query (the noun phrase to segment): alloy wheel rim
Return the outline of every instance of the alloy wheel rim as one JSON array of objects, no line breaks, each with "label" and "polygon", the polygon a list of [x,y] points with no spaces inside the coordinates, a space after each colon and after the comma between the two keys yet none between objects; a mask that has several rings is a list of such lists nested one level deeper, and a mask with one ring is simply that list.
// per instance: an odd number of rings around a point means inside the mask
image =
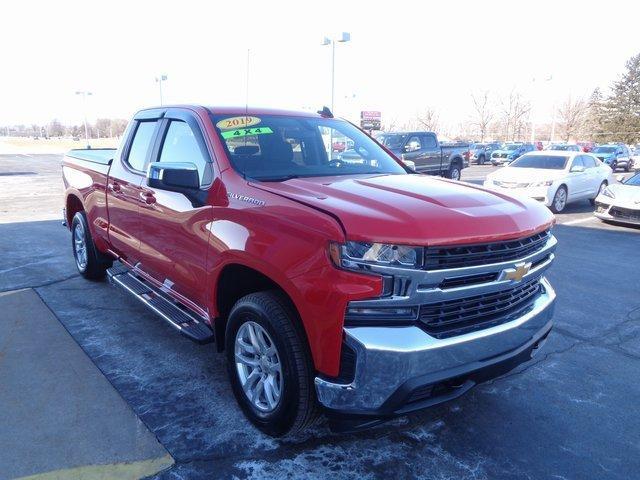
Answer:
[{"label": "alloy wheel rim", "polygon": [[262,412],[271,412],[277,408],[283,391],[283,382],[282,367],[276,346],[271,337],[263,327],[252,321],[246,321],[238,330],[236,334],[234,354],[237,374],[244,392],[247,398],[255,408]]},{"label": "alloy wheel rim", "polygon": [[87,255],[86,236],[82,224],[78,223],[74,230],[74,251],[77,265],[80,270],[84,270],[87,265]]},{"label": "alloy wheel rim", "polygon": [[565,189],[560,189],[556,195],[555,206],[556,210],[560,211],[563,210],[566,202],[566,194],[564,190]]},{"label": "alloy wheel rim", "polygon": [[460,171],[457,169],[453,169],[452,172],[452,179],[457,180],[461,179],[460,178]]}]

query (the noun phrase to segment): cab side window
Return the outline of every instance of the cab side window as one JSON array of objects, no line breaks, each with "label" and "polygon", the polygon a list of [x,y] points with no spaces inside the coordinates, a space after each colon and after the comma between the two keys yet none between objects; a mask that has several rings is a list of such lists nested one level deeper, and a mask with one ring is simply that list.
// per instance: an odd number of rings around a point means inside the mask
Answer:
[{"label": "cab side window", "polygon": [[157,121],[139,121],[128,153],[127,162],[131,168],[140,171],[144,171],[146,162],[154,136],[155,129],[157,125]]},{"label": "cab side window", "polygon": [[435,136],[431,135],[427,135],[423,136],[423,145],[422,143],[423,148],[428,149],[435,149],[437,144],[436,145],[436,140]]},{"label": "cab side window", "polygon": [[208,161],[202,151],[193,131],[189,125],[185,122],[177,120],[172,120],[167,130],[160,155],[159,162],[171,162],[176,163],[185,162],[195,164],[198,170],[201,185],[206,184],[210,182],[207,165]]},{"label": "cab side window", "polygon": [[420,139],[418,136],[414,136],[410,137],[405,146],[405,151],[407,152],[411,152],[421,150],[422,146]]}]

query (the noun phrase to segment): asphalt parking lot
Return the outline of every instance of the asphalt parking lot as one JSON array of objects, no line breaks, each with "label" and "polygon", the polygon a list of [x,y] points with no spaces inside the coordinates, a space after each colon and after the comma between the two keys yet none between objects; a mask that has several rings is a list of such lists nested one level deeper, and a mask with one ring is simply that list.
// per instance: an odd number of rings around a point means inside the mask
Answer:
[{"label": "asphalt parking lot", "polygon": [[[60,226],[61,190],[59,155],[0,155],[0,292],[33,289],[139,419],[173,458],[174,465],[153,477],[162,479],[259,478],[333,478],[534,479],[636,479],[640,471],[640,417],[637,413],[640,390],[640,229],[606,224],[594,218],[588,201],[571,205],[559,216],[555,233],[559,241],[556,262],[548,275],[558,294],[555,327],[542,352],[530,362],[448,404],[357,434],[332,434],[323,423],[301,435],[280,440],[266,437],[249,425],[237,407],[227,381],[223,359],[212,346],[197,346],[179,335],[134,300],[104,282],[87,282],[75,272],[68,231]],[[463,171],[462,181],[480,182],[495,166],[473,166]]]}]

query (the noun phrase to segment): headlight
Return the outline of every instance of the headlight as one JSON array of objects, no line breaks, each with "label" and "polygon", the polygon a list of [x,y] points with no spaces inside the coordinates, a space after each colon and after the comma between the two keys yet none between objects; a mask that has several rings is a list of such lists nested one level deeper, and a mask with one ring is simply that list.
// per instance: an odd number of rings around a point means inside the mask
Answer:
[{"label": "headlight", "polygon": [[368,265],[372,266],[376,265],[403,268],[419,268],[422,264],[422,247],[418,247],[377,243],[347,242],[344,244],[330,243],[330,254],[331,258],[336,265],[343,268],[354,270],[366,270]]},{"label": "headlight", "polygon": [[553,180],[546,180],[548,181],[543,181],[531,183],[530,186],[533,187],[550,186],[553,184]]},{"label": "headlight", "polygon": [[615,198],[615,194],[614,193],[609,187],[605,187],[603,191],[602,192],[603,195],[611,198]]}]

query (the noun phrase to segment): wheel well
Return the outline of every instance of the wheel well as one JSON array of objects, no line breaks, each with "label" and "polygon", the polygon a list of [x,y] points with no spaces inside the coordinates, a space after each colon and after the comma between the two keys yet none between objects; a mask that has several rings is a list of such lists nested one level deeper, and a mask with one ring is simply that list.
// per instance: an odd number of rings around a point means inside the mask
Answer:
[{"label": "wheel well", "polygon": [[237,264],[233,264],[225,266],[221,273],[217,283],[216,294],[216,299],[218,315],[214,323],[216,338],[217,349],[221,352],[224,348],[224,337],[228,315],[235,304],[239,299],[251,293],[269,290],[276,290],[282,293],[289,303],[292,309],[297,313],[294,303],[281,286],[260,272],[246,266]]},{"label": "wheel well", "polygon": [[456,165],[461,166],[462,164],[462,159],[463,158],[455,156],[457,157],[452,158],[450,164],[452,165],[450,166]]},{"label": "wheel well", "polygon": [[77,196],[73,195],[69,195],[67,199],[66,206],[66,218],[67,224],[71,229],[71,224],[76,213],[84,210],[83,204]]}]

